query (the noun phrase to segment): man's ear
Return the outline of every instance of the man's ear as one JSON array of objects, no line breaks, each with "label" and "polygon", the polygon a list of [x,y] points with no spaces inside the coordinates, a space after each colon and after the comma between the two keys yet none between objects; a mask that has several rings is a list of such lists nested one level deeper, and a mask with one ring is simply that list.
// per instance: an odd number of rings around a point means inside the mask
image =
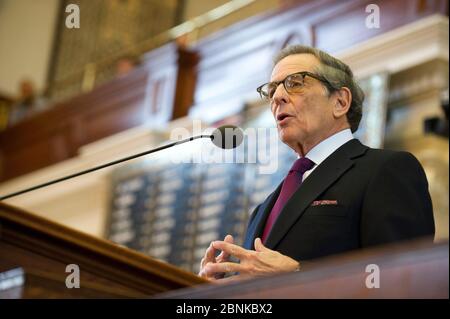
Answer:
[{"label": "man's ear", "polygon": [[335,104],[333,110],[333,115],[337,118],[339,118],[346,115],[351,105],[352,99],[352,95],[350,90],[346,87],[343,87],[339,89],[340,90],[334,92],[335,100]]}]

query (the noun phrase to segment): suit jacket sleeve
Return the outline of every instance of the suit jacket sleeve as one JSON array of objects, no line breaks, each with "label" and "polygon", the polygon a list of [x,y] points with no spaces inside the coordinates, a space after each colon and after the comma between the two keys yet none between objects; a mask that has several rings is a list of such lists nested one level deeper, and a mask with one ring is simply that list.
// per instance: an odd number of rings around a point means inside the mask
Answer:
[{"label": "suit jacket sleeve", "polygon": [[412,154],[404,152],[395,152],[377,169],[367,187],[362,207],[360,226],[361,246],[364,247],[429,235],[434,235],[435,229],[431,199],[428,189],[428,183],[423,169],[419,162]]}]

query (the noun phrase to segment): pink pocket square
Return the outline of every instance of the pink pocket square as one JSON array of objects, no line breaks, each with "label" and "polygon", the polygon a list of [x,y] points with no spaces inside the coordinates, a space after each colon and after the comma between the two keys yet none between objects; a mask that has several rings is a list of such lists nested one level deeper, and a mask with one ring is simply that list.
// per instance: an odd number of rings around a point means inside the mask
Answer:
[{"label": "pink pocket square", "polygon": [[311,206],[315,206],[332,205],[338,205],[338,201],[336,200],[317,200],[312,202]]}]

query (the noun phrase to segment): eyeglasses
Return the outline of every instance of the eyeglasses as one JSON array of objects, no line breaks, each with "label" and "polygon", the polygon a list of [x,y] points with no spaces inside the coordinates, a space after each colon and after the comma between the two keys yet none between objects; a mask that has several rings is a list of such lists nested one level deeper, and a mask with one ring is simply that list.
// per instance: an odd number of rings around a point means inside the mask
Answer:
[{"label": "eyeglasses", "polygon": [[310,77],[318,80],[326,84],[329,89],[334,89],[333,85],[327,80],[323,77],[319,75],[305,71],[299,72],[289,75],[281,81],[277,81],[271,82],[264,84],[257,88],[257,91],[260,95],[262,100],[271,101],[273,97],[278,86],[282,83],[285,89],[288,93],[300,93],[302,88],[304,87],[304,79],[306,75]]}]

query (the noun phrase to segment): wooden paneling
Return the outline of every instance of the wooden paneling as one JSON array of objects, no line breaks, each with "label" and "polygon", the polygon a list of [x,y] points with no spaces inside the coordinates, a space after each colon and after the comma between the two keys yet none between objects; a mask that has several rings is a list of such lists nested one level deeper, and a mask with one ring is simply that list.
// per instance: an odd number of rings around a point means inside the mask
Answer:
[{"label": "wooden paneling", "polygon": [[[426,10],[420,9],[416,1],[393,1],[387,0],[371,1],[365,0],[363,1],[346,2],[341,6],[337,6],[334,12],[319,19],[312,22],[311,26],[314,34],[315,41],[314,45],[326,51],[335,52],[345,49],[354,44],[371,38],[400,26],[414,21],[423,16],[433,12],[431,8],[439,9],[438,3],[443,3],[446,1],[427,1],[428,6]],[[366,17],[372,13],[364,10],[370,4],[375,4],[378,6],[380,15],[380,28],[368,28],[366,25]],[[445,11],[440,12],[445,14]]]},{"label": "wooden paneling", "polygon": [[163,125],[174,118],[186,115],[188,108],[191,104],[195,82],[195,73],[196,55],[171,43],[147,54],[143,65],[125,76],[113,80],[96,88],[90,92],[56,104],[49,110],[26,120],[0,133],[0,155],[2,159],[0,173],[0,182],[58,162],[77,155],[78,149],[84,145],[139,125],[146,124],[157,126]]},{"label": "wooden paneling", "polygon": [[[207,282],[201,278],[170,265],[156,260],[108,241],[102,240],[49,221],[8,205],[0,204],[0,224],[1,228],[0,245],[0,272],[4,272],[18,267],[22,268],[27,279],[21,298],[78,297],[86,298],[97,297],[145,297],[156,293],[186,287]],[[65,271],[68,264],[75,264],[79,266],[80,272],[80,289],[68,289],[65,284],[66,278],[69,274]]]},{"label": "wooden paneling", "polygon": [[[431,0],[420,6],[418,1],[388,0],[357,0],[349,1],[317,0],[315,1],[283,1],[284,5],[280,10],[239,23],[198,43],[195,47],[201,57],[198,69],[198,79],[191,114],[205,120],[217,120],[241,110],[245,104],[258,99],[256,87],[269,79],[272,64],[272,59],[279,50],[288,44],[301,44],[313,46],[335,53],[386,32],[412,22],[433,13],[447,14],[449,2],[441,0]],[[365,10],[368,4],[376,4],[380,9],[380,28],[370,29],[366,27],[365,20],[369,14]]]},{"label": "wooden paneling", "polygon": [[197,65],[199,61],[199,56],[195,53],[190,54],[180,54],[178,58],[178,63],[180,70],[177,76],[177,86],[175,96],[175,100],[174,104],[175,106],[173,110],[172,119],[180,118],[187,115],[190,107],[193,103],[193,98],[196,86],[197,76]]}]

